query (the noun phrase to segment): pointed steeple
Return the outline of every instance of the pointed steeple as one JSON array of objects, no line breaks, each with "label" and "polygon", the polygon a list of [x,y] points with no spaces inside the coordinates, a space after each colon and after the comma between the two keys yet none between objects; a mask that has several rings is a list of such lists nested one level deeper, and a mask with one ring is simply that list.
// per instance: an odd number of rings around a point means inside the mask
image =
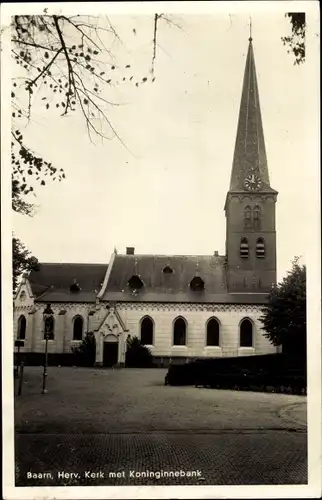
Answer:
[{"label": "pointed steeple", "polygon": [[255,64],[251,32],[251,24],[248,50],[243,85],[238,124],[236,141],[230,185],[230,191],[236,191],[245,190],[245,180],[249,190],[254,182],[255,190],[271,190],[269,180],[269,176],[265,146],[260,106]]}]

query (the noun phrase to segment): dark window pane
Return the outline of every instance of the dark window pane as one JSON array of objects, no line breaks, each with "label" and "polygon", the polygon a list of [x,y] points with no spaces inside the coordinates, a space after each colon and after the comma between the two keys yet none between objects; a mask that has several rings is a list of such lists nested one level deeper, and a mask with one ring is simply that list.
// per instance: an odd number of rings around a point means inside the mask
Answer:
[{"label": "dark window pane", "polygon": [[153,322],[151,318],[147,317],[142,320],[141,325],[141,343],[144,345],[153,345]]},{"label": "dark window pane", "polygon": [[74,321],[73,330],[73,340],[77,340],[78,341],[82,340],[83,334],[83,319],[80,317],[76,317]]},{"label": "dark window pane", "polygon": [[208,324],[207,325],[207,346],[219,346],[219,324],[217,320],[213,318],[214,319],[209,320]]},{"label": "dark window pane", "polygon": [[175,321],[174,325],[173,344],[174,345],[186,345],[186,323],[183,318],[179,318]]},{"label": "dark window pane", "polygon": [[25,316],[21,315],[18,321],[18,333],[17,338],[21,340],[24,340],[26,335],[26,320]]},{"label": "dark window pane", "polygon": [[243,320],[240,326],[240,347],[252,347],[253,343],[253,326],[250,320],[246,319],[244,320]]}]

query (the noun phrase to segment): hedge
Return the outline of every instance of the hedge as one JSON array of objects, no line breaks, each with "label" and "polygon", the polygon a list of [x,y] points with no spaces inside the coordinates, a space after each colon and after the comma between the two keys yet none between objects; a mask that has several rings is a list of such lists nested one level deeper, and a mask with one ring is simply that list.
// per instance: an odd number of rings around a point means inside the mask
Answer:
[{"label": "hedge", "polygon": [[290,358],[282,354],[272,354],[274,355],[254,356],[248,356],[236,358],[221,358],[199,359],[183,365],[171,365],[165,378],[165,384],[177,386],[180,385],[191,385],[222,389],[254,390],[282,392],[289,391],[293,393],[300,394],[306,390],[306,367],[302,360]]}]

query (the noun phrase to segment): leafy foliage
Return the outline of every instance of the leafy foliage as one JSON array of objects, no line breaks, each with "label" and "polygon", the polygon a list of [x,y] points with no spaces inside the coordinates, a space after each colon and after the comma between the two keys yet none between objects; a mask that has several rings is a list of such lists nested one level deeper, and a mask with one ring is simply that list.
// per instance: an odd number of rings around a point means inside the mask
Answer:
[{"label": "leafy foliage", "polygon": [[15,292],[20,278],[24,272],[28,272],[34,269],[38,269],[38,260],[34,257],[31,254],[21,241],[13,236],[12,241],[13,263],[13,291]]},{"label": "leafy foliage", "polygon": [[96,342],[94,334],[92,332],[88,332],[80,345],[76,347],[71,347],[72,352],[74,357],[74,361],[76,366],[92,366],[95,364],[96,354]]},{"label": "leafy foliage", "polygon": [[282,41],[284,45],[288,46],[288,53],[292,53],[295,57],[294,64],[300,64],[305,62],[305,44],[306,24],[306,20],[305,13],[288,13],[284,15],[289,18],[292,26],[292,32],[291,36],[282,37]]},{"label": "leafy foliage", "polygon": [[263,310],[263,315],[260,319],[263,325],[265,331],[265,335],[273,345],[277,346],[282,345],[285,353],[287,352],[306,356],[306,267],[299,264],[299,259],[295,258],[292,265],[292,268],[282,282],[274,286],[270,292],[268,305]]},{"label": "leafy foliage", "polygon": [[[84,118],[90,138],[96,135],[103,138],[119,137],[108,117],[108,107],[118,105],[110,102],[107,97],[112,85],[128,82],[137,87],[149,80],[154,81],[154,62],[156,54],[157,34],[157,23],[161,18],[170,24],[174,24],[162,14],[154,16],[153,59],[149,78],[145,76],[138,81],[131,74],[131,65],[127,64],[121,68],[115,62],[113,54],[107,45],[111,46],[120,38],[107,17],[48,15],[46,8],[43,15],[19,15],[13,17],[11,27],[12,57],[16,64],[16,70],[12,79],[11,103],[12,107],[11,153],[12,175],[12,208],[17,213],[32,216],[36,208],[29,195],[35,195],[35,186],[45,186],[48,178],[54,181],[62,181],[65,177],[64,170],[57,168],[30,148],[21,132],[33,117],[34,105],[42,104],[45,113],[51,110],[63,116],[79,110]],[[13,238],[13,263],[14,289],[22,270],[28,270],[36,259],[30,255],[21,242]],[[134,28],[132,36],[137,36]]]},{"label": "leafy foliage", "polygon": [[58,172],[56,168],[42,158],[38,156],[30,149],[25,146],[22,133],[18,130],[12,131],[12,136],[14,140],[12,144],[11,160],[13,169],[12,172],[12,207],[14,211],[27,215],[32,215],[35,206],[24,200],[24,195],[34,192],[34,188],[29,181],[30,176],[34,176],[41,186],[45,186],[45,181],[43,177],[49,175],[55,180],[61,180],[66,177],[62,169]]},{"label": "leafy foliage", "polygon": [[[60,182],[65,176],[64,171],[56,169],[52,164],[39,156],[27,146],[21,133],[22,128],[33,117],[33,107],[35,103],[42,104],[44,111],[53,110],[63,117],[79,109],[85,121],[89,137],[98,136],[103,139],[117,137],[122,143],[108,116],[109,107],[119,105],[110,101],[108,97],[111,87],[126,82],[137,87],[155,79],[154,72],[154,65],[156,54],[158,23],[162,20],[175,26],[180,27],[163,14],[154,14],[152,66],[149,75],[138,79],[133,77],[130,64],[118,66],[110,49],[119,37],[107,16],[82,16],[48,15],[45,8],[43,15],[22,15],[13,17],[11,26],[12,56],[16,64],[17,75],[13,78],[11,97],[12,101],[12,121],[13,209],[17,212],[32,216],[34,206],[25,200],[24,196],[34,192],[34,180],[41,185],[45,185],[45,175]],[[133,37],[137,31],[133,28]]]},{"label": "leafy foliage", "polygon": [[127,340],[127,349],[126,354],[125,363],[127,367],[152,367],[152,355],[150,350],[144,345],[141,342],[137,337],[133,337],[129,336]]}]

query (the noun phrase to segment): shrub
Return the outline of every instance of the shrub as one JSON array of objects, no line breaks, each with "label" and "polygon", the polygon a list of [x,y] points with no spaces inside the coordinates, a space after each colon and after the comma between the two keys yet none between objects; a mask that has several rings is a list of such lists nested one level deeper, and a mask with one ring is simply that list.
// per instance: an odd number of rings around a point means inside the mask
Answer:
[{"label": "shrub", "polygon": [[71,347],[74,359],[74,364],[77,366],[92,366],[95,364],[96,354],[96,343],[94,334],[92,332],[88,332],[80,345],[76,347]]},{"label": "shrub", "polygon": [[141,342],[138,338],[134,336],[135,337],[128,336],[127,341],[127,348],[125,360],[125,366],[134,368],[135,367],[144,368],[151,367],[153,358],[150,350],[144,345]]}]

